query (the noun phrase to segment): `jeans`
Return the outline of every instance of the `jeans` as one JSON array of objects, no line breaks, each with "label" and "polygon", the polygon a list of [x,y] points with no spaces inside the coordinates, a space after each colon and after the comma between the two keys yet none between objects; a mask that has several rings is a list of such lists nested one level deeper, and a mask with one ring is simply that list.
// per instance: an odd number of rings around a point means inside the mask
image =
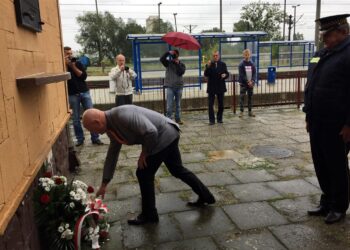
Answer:
[{"label": "jeans", "polygon": [[224,93],[212,94],[214,93],[209,93],[208,96],[208,110],[209,120],[211,123],[215,123],[214,104],[215,100],[215,96],[217,96],[218,103],[217,120],[218,122],[222,122],[223,120],[224,102]]},{"label": "jeans", "polygon": [[[85,111],[87,109],[93,108],[92,100],[91,99],[90,93],[88,90],[87,92],[83,92],[75,95],[69,95],[69,101],[70,107],[73,111],[73,125],[76,138],[78,142],[83,142],[85,138],[84,137],[84,133],[81,125],[80,118],[80,103],[81,103]],[[98,140],[99,139],[99,135],[95,133],[91,133],[91,141],[94,142]]]},{"label": "jeans", "polygon": [[244,97],[247,92],[248,98],[248,111],[251,111],[252,109],[252,102],[253,88],[251,88],[247,86],[240,86],[240,111],[243,112],[244,110]]},{"label": "jeans", "polygon": [[176,121],[180,121],[181,119],[181,102],[183,87],[167,87],[167,107],[166,116],[171,119],[172,119],[173,105],[173,101],[175,97],[175,107],[176,105],[175,114],[175,119]]}]

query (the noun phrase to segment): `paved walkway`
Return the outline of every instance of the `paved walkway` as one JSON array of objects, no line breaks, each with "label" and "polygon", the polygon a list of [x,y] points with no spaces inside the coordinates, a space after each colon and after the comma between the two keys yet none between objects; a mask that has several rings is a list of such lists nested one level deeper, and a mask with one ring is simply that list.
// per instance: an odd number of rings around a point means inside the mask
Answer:
[{"label": "paved walkway", "polygon": [[[215,205],[199,209],[187,207],[186,201],[197,198],[189,187],[170,175],[165,166],[160,167],[156,177],[157,208],[160,215],[160,221],[158,225],[138,226],[129,226],[125,221],[140,211],[140,193],[135,173],[140,146],[123,146],[116,173],[110,185],[105,201],[110,209],[111,232],[109,241],[101,249],[155,249],[159,250],[178,249],[204,250],[221,249],[333,249],[350,249],[350,214],[343,223],[332,225],[325,225],[322,218],[311,218],[306,215],[307,209],[316,206],[320,192],[310,156],[309,140],[304,128],[304,114],[299,110],[286,108],[278,110],[260,109],[255,118],[245,117],[240,119],[227,109],[224,113],[224,124],[208,126],[207,112],[193,112],[184,114],[180,145],[184,165],[198,175],[214,194],[217,200]],[[81,171],[76,178],[96,187],[100,184],[104,159],[108,146],[94,146],[87,141],[78,154],[82,163]],[[107,136],[101,136],[104,143],[109,144]]]}]

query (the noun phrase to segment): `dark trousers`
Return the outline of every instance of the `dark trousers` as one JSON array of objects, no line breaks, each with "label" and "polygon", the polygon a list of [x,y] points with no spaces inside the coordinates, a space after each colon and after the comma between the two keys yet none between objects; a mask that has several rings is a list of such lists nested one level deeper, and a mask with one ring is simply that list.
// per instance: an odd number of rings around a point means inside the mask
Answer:
[{"label": "dark trousers", "polygon": [[338,125],[326,124],[318,119],[318,121],[309,121],[309,128],[311,151],[315,169],[319,184],[322,192],[320,204],[333,211],[343,213],[349,208],[349,169],[347,156],[350,148],[349,145],[344,143],[339,133],[341,131],[342,125]]},{"label": "dark trousers", "polygon": [[143,169],[137,168],[136,175],[138,179],[141,192],[142,200],[142,212],[145,216],[149,216],[151,217],[157,214],[155,198],[154,181],[155,174],[162,162],[164,162],[169,171],[174,177],[178,178],[185,183],[190,186],[195,193],[204,200],[208,200],[211,194],[207,187],[199,180],[197,176],[187,169],[182,165],[181,155],[178,146],[179,138],[178,138],[162,151],[154,155],[147,156],[147,166]]},{"label": "dark trousers", "polygon": [[115,100],[116,106],[119,106],[127,104],[132,104],[133,97],[132,93],[131,95],[117,95],[115,96]]},{"label": "dark trousers", "polygon": [[208,93],[208,107],[209,121],[214,123],[215,122],[214,105],[215,100],[215,96],[217,96],[218,106],[217,117],[217,121],[219,122],[223,120],[224,102],[224,93],[212,94],[214,93]]},{"label": "dark trousers", "polygon": [[247,93],[248,97],[248,111],[251,111],[252,109],[252,102],[253,88],[249,88],[248,86],[240,86],[240,111],[243,112],[244,110],[244,98]]}]

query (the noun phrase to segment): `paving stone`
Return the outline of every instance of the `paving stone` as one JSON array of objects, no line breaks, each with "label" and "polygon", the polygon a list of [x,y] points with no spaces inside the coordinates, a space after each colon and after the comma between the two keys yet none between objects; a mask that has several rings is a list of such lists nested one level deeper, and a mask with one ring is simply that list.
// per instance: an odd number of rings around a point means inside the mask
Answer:
[{"label": "paving stone", "polygon": [[279,169],[273,172],[278,176],[281,177],[291,177],[300,176],[301,174],[301,172],[297,169],[296,168],[291,166],[291,167]]},{"label": "paving stone", "polygon": [[300,143],[309,142],[309,135],[307,134],[303,134],[305,135],[301,135],[290,137],[290,138]]},{"label": "paving stone", "polygon": [[131,226],[127,224],[123,225],[123,232],[124,246],[127,248],[137,248],[145,246],[153,246],[157,243],[172,241],[179,241],[183,239],[182,235],[174,222],[168,215],[161,215],[159,219],[160,219],[158,224],[149,224],[141,226]]},{"label": "paving stone", "polygon": [[181,156],[183,162],[186,166],[186,163],[196,162],[200,162],[206,160],[206,155],[201,152],[193,152],[191,153],[183,153]]},{"label": "paving stone", "polygon": [[107,241],[103,244],[101,245],[101,249],[106,250],[110,250],[123,249],[122,229],[120,222],[116,222],[118,223],[111,224],[111,226],[109,230],[109,241]]},{"label": "paving stone", "polygon": [[[132,181],[134,182],[137,181],[134,177],[131,171],[126,169],[127,170],[119,170],[117,169],[114,175],[112,180],[110,181],[109,185],[116,184],[124,183]],[[99,181],[101,184],[102,178],[102,174]]]},{"label": "paving stone", "polygon": [[239,167],[236,162],[235,162],[231,159],[225,159],[223,160],[218,160],[205,163],[206,168],[210,171],[213,172],[218,172],[230,170],[236,169]]},{"label": "paving stone", "polygon": [[174,177],[162,177],[164,178],[160,178],[159,182],[160,184],[160,188],[161,192],[172,192],[177,191],[190,190],[191,188],[186,184],[179,179],[178,179]]},{"label": "paving stone", "polygon": [[240,250],[249,250],[264,249],[283,250],[287,249],[269,232],[270,231],[264,230],[262,232],[256,233],[227,233],[214,236],[214,240],[217,242],[221,249]]},{"label": "paving stone", "polygon": [[283,181],[269,182],[268,185],[279,192],[280,193],[284,195],[302,196],[316,194],[320,193],[320,190],[311,184],[301,179],[294,179],[296,180]]},{"label": "paving stone", "polygon": [[239,181],[243,183],[260,182],[275,180],[277,179],[277,177],[271,174],[270,174],[265,170],[264,169],[260,170],[255,170],[251,169],[249,170],[232,170],[231,172]]},{"label": "paving stone", "polygon": [[159,214],[171,213],[172,212],[183,211],[188,210],[191,208],[186,205],[187,201],[182,199],[182,193],[177,192],[175,193],[161,193],[157,195],[156,196],[156,206]]},{"label": "paving stone", "polygon": [[204,163],[188,163],[190,164],[186,164],[185,167],[191,171],[195,173],[206,172],[207,172],[207,168],[206,170],[205,165]]},{"label": "paving stone", "polygon": [[309,219],[311,218],[307,215],[307,211],[317,206],[313,201],[311,197],[307,196],[305,197],[300,197],[293,199],[286,199],[273,202],[271,202],[271,205],[275,207],[278,211],[287,217],[290,221],[295,222],[304,221]]},{"label": "paving stone", "polygon": [[265,202],[254,202],[252,203],[248,203],[233,205],[223,206],[224,211],[228,214],[232,221],[241,229],[247,229],[260,228],[268,226],[286,224],[288,221],[268,204]]},{"label": "paving stone", "polygon": [[156,250],[171,250],[169,249],[176,250],[212,250],[219,249],[211,238],[207,237],[208,238],[202,238],[192,239],[174,242],[170,242],[161,244],[157,247],[156,246]]},{"label": "paving stone", "polygon": [[281,198],[282,196],[276,191],[267,186],[265,183],[248,183],[250,184],[231,185],[226,187],[234,194],[234,196],[242,202],[260,201],[274,199]]},{"label": "paving stone", "polygon": [[311,176],[313,177],[306,177],[305,180],[315,186],[319,188],[320,188],[318,180],[316,176]]},{"label": "paving stone", "polygon": [[314,164],[308,164],[304,166],[303,165],[303,169],[307,171],[309,171],[314,173],[315,171]]},{"label": "paving stone", "polygon": [[350,240],[349,237],[349,232],[345,230],[350,228],[349,226],[341,228],[339,225],[329,226],[322,222],[320,223],[314,223],[310,222],[306,224],[292,224],[274,227],[270,228],[273,234],[289,249],[297,250],[301,249],[316,250],[342,250],[349,249]]},{"label": "paving stone", "polygon": [[118,187],[117,191],[117,195],[118,199],[123,199],[131,197],[140,197],[140,189],[138,184],[137,183],[135,184],[120,184]]},{"label": "paving stone", "polygon": [[208,152],[208,156],[209,160],[207,161],[213,161],[227,159],[231,159],[235,160],[240,159],[245,157],[240,153],[234,150],[220,150],[218,151],[210,151]]},{"label": "paving stone", "polygon": [[205,185],[210,186],[220,186],[225,185],[234,184],[238,183],[237,179],[235,178],[230,174],[223,172],[216,172],[212,173],[203,173],[197,174],[197,176]]},{"label": "paving stone", "polygon": [[235,227],[230,221],[221,208],[210,206],[194,210],[176,213],[174,215],[175,219],[177,220],[185,238],[187,239],[196,237],[209,236],[215,234],[226,232],[234,229]]},{"label": "paving stone", "polygon": [[132,198],[124,200],[118,200],[110,201],[106,202],[106,204],[109,209],[108,218],[110,222],[116,222],[114,221],[124,220],[129,213],[134,213],[136,214],[141,211],[141,200],[142,199],[134,197],[136,198]]}]

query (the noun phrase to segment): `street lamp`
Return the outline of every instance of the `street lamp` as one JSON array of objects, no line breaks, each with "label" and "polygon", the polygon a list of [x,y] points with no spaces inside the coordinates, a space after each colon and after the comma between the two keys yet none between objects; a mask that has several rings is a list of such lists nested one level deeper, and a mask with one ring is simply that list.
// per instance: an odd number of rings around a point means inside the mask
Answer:
[{"label": "street lamp", "polygon": [[159,33],[161,33],[161,29],[160,14],[160,6],[162,3],[163,2],[159,2],[158,5],[158,18],[159,30],[158,28]]},{"label": "street lamp", "polygon": [[294,14],[293,29],[293,40],[295,40],[296,32],[295,33],[296,25],[296,8],[301,5],[299,4],[295,5],[293,5],[292,8],[294,8]]},{"label": "street lamp", "polygon": [[173,13],[175,22],[175,30],[177,33],[177,28],[176,17],[177,13]]}]

